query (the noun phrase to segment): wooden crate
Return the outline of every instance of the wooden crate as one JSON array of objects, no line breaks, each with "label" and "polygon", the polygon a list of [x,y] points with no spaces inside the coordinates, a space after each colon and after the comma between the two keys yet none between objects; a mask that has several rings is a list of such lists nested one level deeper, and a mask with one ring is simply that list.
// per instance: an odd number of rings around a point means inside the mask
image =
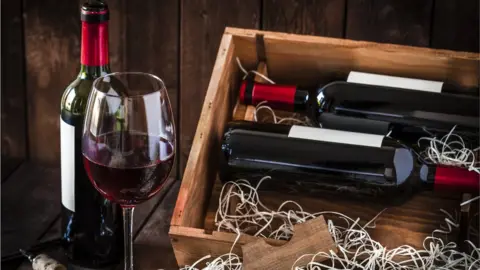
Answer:
[{"label": "wooden crate", "polygon": [[[232,233],[216,232],[213,219],[221,187],[217,175],[219,148],[225,125],[231,119],[251,119],[251,111],[237,102],[239,84],[243,75],[236,62],[238,56],[246,69],[265,69],[264,63],[259,64],[258,59],[265,57],[269,76],[277,82],[315,86],[322,81],[327,81],[340,76],[345,77],[352,70],[452,82],[466,87],[479,86],[479,54],[358,41],[232,28],[226,28],[221,42],[183,179],[173,215],[169,233],[177,261],[180,266],[191,264],[205,255],[217,256],[229,252],[236,235]],[[437,197],[428,192],[424,192],[415,196],[402,206],[389,209],[383,213],[377,222],[377,228],[371,231],[371,236],[389,247],[405,244],[421,247],[423,239],[439,226],[445,217],[438,209],[442,208],[448,211],[459,209],[460,198]],[[269,206],[275,207],[284,199],[294,199],[310,211],[328,210],[341,212],[367,221],[374,217],[384,206],[366,203],[352,204],[341,199],[331,201],[320,198],[297,197],[292,195],[261,193],[262,201]],[[241,254],[241,245],[256,238],[246,236],[241,238],[238,244],[232,251]],[[258,35],[263,36],[263,46],[257,42]]]}]

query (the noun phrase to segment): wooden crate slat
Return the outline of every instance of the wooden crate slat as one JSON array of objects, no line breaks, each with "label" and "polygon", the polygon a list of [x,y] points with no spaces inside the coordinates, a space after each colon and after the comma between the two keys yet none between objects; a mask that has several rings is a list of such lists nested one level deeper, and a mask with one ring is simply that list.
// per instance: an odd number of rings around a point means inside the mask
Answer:
[{"label": "wooden crate slat", "polygon": [[[233,246],[232,252],[236,254],[242,254],[241,245],[257,240],[259,238],[244,234],[239,238],[236,246],[232,245],[236,239],[237,235],[233,233],[219,232],[215,231],[211,234],[205,233],[203,229],[192,228],[177,226],[172,226],[169,232],[177,261],[180,262],[180,266],[190,265],[203,256],[210,255],[214,258],[229,252],[232,247]],[[281,245],[285,243],[285,241],[270,239],[265,239],[269,244],[276,245]]]},{"label": "wooden crate slat", "polygon": [[[237,79],[234,74],[238,74],[238,68],[234,59],[234,50],[231,36],[227,34],[223,36],[217,56],[217,58],[209,85],[200,117],[202,121],[197,127],[192,147],[185,172],[183,176],[182,184],[172,220],[172,226],[200,227],[203,223],[203,217],[207,207],[208,201],[206,197],[209,193],[213,182],[208,180],[214,177],[216,173],[213,168],[217,155],[210,155],[210,151],[213,151],[219,147],[219,142],[222,130],[228,118],[230,118],[229,113],[232,110],[231,89],[236,89],[234,81]],[[225,91],[218,91],[219,88]]]},{"label": "wooden crate slat", "polygon": [[[218,177],[217,178],[214,184],[212,189],[212,193],[210,197],[206,215],[205,214],[204,228],[207,233],[211,233],[216,229],[214,224],[215,216],[216,211],[218,207],[218,199],[221,191],[222,185]],[[247,106],[241,103],[239,98],[237,98],[235,106],[233,109],[232,120],[241,120],[254,121],[254,115],[255,107],[251,105]],[[261,74],[268,76],[268,70],[267,66],[265,62],[259,62],[257,66],[256,71]],[[263,78],[257,74],[253,79],[257,82],[266,82]]]},{"label": "wooden crate slat", "polygon": [[[326,81],[336,78],[345,78],[349,71],[360,69],[365,72],[371,72],[391,75],[447,81],[455,82],[466,87],[478,86],[480,69],[477,63],[479,55],[475,53],[450,51],[391,44],[385,44],[362,41],[356,41],[332,38],[260,31],[229,28],[226,33],[233,35],[235,48],[253,46],[255,33],[262,33],[264,36],[269,74],[278,83],[293,83],[313,87],[318,86],[319,82]],[[245,54],[253,52],[245,50]],[[294,72],[299,70],[303,72]]]},{"label": "wooden crate slat", "polygon": [[[421,249],[425,237],[430,236],[434,229],[438,229],[440,225],[444,223],[445,215],[439,211],[443,209],[451,213],[459,209],[460,197],[443,196],[433,195],[432,192],[425,192],[418,194],[407,200],[404,204],[397,206],[386,206],[381,204],[370,202],[359,203],[359,201],[349,200],[348,198],[328,195],[320,198],[290,194],[284,194],[277,192],[260,191],[260,198],[263,204],[275,211],[284,201],[291,200],[300,204],[305,211],[312,213],[323,211],[333,211],[342,213],[355,219],[360,218],[361,224],[365,224],[382,211],[387,209],[379,218],[376,223],[377,227],[369,231],[373,239],[379,240],[383,244],[389,247],[394,247],[407,244]],[[216,233],[217,228],[214,223],[214,219],[222,186],[218,178],[214,186],[210,200],[215,203],[208,209],[205,220],[204,229],[204,234],[209,234]],[[336,222],[342,222],[337,218],[332,219]],[[332,218],[331,215],[326,215],[325,218]],[[457,232],[454,231],[451,236],[454,237]],[[394,230],[398,235],[392,233]]]}]

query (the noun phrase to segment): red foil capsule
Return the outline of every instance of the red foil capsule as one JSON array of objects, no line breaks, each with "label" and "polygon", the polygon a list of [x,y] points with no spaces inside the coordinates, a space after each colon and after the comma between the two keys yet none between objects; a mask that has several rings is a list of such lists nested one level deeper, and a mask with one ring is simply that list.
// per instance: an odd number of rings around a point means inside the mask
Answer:
[{"label": "red foil capsule", "polygon": [[437,166],[435,171],[435,175],[434,180],[435,190],[457,190],[462,192],[466,192],[479,193],[480,184],[480,175],[474,171],[470,171],[464,168],[453,167]]},{"label": "red foil capsule", "polygon": [[275,109],[290,111],[294,111],[295,94],[297,90],[296,86],[288,85],[265,84],[243,81],[240,88],[240,101],[245,104],[255,106],[259,103],[263,101],[267,101],[267,105]]},{"label": "red foil capsule", "polygon": [[81,64],[87,66],[103,66],[109,64],[108,45],[108,22],[92,23],[86,22],[82,22],[82,33],[81,56]]}]

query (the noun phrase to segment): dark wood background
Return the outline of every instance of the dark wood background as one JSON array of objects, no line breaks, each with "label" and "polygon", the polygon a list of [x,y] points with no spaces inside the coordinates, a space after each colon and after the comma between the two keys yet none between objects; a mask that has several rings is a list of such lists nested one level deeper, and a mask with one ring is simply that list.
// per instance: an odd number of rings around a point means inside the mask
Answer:
[{"label": "dark wood background", "polygon": [[[110,46],[111,66],[114,71],[142,71],[156,74],[166,82],[175,113],[179,147],[175,177],[180,179],[186,163],[223,30],[227,26],[250,28],[342,38],[475,52],[479,52],[479,0],[243,0],[129,0],[107,0],[111,10],[110,33]],[[80,44],[79,0],[17,0],[1,2],[2,43],[1,126],[2,221],[11,217],[11,230],[18,229],[15,220],[21,210],[34,209],[43,216],[42,226],[24,224],[29,234],[25,243],[41,238],[51,223],[58,222],[59,202],[59,111],[60,99],[65,87],[77,74],[79,66]],[[19,194],[34,201],[19,202]],[[2,239],[10,227],[2,226]],[[40,222],[32,217],[31,222]]]},{"label": "dark wood background", "polygon": [[[187,159],[224,26],[231,26],[315,35],[447,49],[479,52],[479,0],[316,0],[237,0],[233,1],[215,0],[146,0],[142,1],[110,0],[111,16],[110,28],[111,64],[113,71],[130,70],[149,72],[159,75],[166,83],[175,111],[179,142],[179,154],[177,175],[181,175]],[[25,0],[21,1],[2,1],[2,179],[6,179],[22,162],[28,160],[49,166],[59,166],[59,108],[61,93],[78,72],[80,47],[80,27],[78,5],[83,1],[42,0]]]}]

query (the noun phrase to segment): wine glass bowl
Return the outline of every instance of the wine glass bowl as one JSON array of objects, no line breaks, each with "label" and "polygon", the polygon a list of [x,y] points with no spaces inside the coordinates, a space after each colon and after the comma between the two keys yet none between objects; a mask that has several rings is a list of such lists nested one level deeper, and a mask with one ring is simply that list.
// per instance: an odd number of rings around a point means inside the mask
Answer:
[{"label": "wine glass bowl", "polygon": [[[131,207],[141,203],[149,199],[159,191],[170,173],[173,166],[174,156],[174,146],[164,138],[156,136],[150,136],[143,133],[131,132],[121,134],[114,132],[109,132],[96,137],[85,137],[86,144],[90,145],[89,153],[84,154],[84,162],[87,174],[95,188],[104,196],[111,201],[115,202],[125,207]],[[119,140],[128,140],[121,150],[116,149],[116,145],[123,143]]]},{"label": "wine glass bowl", "polygon": [[113,202],[120,204],[123,208],[126,246],[125,263],[125,269],[133,269],[131,250],[131,222],[134,207],[139,204],[149,199],[160,191],[171,172],[174,165],[175,155],[175,132],[173,116],[167,91],[162,80],[153,75],[139,72],[119,72],[105,75],[95,80],[88,101],[82,139],[82,149],[84,166],[88,176],[93,185],[104,197]]}]

